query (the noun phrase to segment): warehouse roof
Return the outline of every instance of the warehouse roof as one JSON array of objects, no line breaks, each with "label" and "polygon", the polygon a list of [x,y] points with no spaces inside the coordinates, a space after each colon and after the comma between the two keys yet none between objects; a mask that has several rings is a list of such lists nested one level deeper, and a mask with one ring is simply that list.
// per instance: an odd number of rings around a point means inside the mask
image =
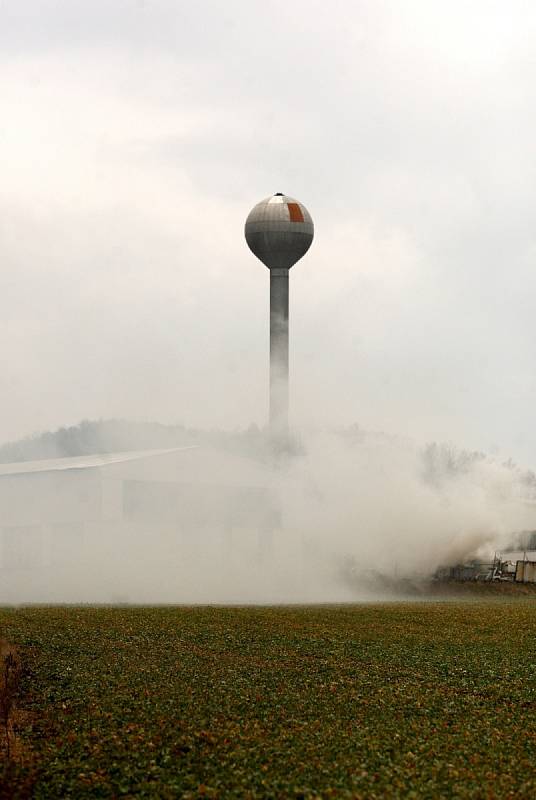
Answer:
[{"label": "warehouse roof", "polygon": [[0,464],[0,477],[5,476],[43,472],[94,468],[119,463],[128,462],[171,453],[194,449],[197,445],[183,447],[163,449],[96,454],[81,456],[18,462]]}]

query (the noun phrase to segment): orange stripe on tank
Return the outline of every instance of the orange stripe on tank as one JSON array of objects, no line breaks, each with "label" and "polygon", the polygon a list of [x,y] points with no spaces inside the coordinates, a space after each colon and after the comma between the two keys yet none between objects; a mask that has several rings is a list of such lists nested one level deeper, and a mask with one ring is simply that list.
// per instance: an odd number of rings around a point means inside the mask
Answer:
[{"label": "orange stripe on tank", "polygon": [[303,213],[299,204],[297,203],[287,203],[291,223],[292,222],[304,222],[304,218]]}]

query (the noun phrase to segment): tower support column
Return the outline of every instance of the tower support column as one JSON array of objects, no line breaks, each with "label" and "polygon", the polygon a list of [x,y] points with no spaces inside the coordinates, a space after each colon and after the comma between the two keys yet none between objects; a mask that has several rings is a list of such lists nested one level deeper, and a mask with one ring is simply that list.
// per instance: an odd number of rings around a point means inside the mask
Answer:
[{"label": "tower support column", "polygon": [[288,429],[289,386],[289,269],[271,268],[270,273],[270,427],[273,432],[285,434]]}]

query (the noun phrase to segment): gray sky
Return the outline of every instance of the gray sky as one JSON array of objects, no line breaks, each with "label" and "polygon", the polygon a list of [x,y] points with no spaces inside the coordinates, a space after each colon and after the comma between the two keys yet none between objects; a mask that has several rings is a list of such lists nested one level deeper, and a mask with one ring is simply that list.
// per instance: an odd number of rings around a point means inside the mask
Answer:
[{"label": "gray sky", "polygon": [[264,422],[267,413],[268,271],[246,250],[242,225],[253,204],[279,190],[304,201],[316,223],[316,238],[310,253],[291,272],[292,409],[299,424],[358,424],[421,439],[449,439],[460,445],[504,452],[526,463],[536,464],[536,303],[535,164],[536,6],[526,1],[353,0],[349,2],[188,2],[157,0],[1,0],[0,5],[0,195],[1,441],[88,418],[114,416],[226,428]]}]

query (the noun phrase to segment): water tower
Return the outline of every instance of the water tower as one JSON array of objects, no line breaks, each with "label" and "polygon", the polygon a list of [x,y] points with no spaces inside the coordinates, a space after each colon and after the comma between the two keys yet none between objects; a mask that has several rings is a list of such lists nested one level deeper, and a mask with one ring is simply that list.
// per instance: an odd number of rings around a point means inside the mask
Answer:
[{"label": "water tower", "polygon": [[245,236],[249,249],[270,269],[270,427],[273,432],[284,434],[288,428],[289,333],[289,270],[308,250],[314,237],[314,226],[311,216],[303,204],[281,193],[277,193],[257,204],[248,215],[245,226]]}]

